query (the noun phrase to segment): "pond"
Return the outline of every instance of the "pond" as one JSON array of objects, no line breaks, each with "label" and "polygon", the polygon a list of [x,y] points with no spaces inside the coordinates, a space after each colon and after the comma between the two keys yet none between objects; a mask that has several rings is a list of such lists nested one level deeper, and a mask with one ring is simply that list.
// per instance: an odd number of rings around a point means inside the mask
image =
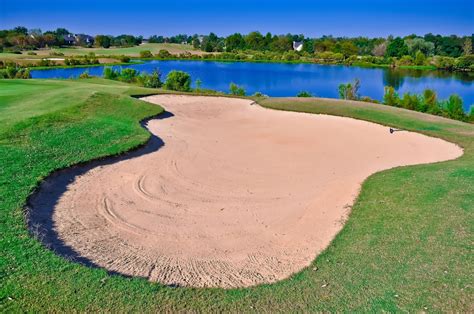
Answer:
[{"label": "pond", "polygon": [[[157,67],[164,76],[171,70],[181,70],[187,72],[191,75],[194,83],[199,78],[202,82],[202,88],[207,88],[227,92],[231,81],[243,87],[249,95],[258,91],[270,96],[294,96],[301,91],[307,91],[316,96],[322,97],[337,98],[339,84],[346,83],[358,78],[361,83],[360,94],[382,101],[384,86],[392,86],[401,94],[406,92],[419,93],[428,88],[435,90],[440,99],[444,99],[455,93],[462,97],[466,112],[474,102],[474,74],[456,73],[442,71],[416,70],[377,68],[366,68],[335,65],[301,64],[268,63],[228,62],[202,61],[162,61],[155,60],[142,63],[123,66],[123,68],[132,68],[150,73]],[[100,67],[32,70],[32,78],[64,78],[77,77],[87,69],[91,75],[101,76],[105,67]]]}]

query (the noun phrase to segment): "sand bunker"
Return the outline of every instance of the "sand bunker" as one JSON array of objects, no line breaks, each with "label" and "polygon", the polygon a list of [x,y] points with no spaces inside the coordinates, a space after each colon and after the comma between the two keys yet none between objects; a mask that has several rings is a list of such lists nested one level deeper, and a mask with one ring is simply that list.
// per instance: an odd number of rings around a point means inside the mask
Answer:
[{"label": "sand bunker", "polygon": [[38,194],[32,198],[31,228],[44,230],[44,242],[60,254],[125,275],[140,276],[169,285],[205,287],[238,287],[273,282],[285,278],[307,266],[330,242],[340,229],[364,179],[376,172],[397,166],[427,163],[456,158],[463,153],[458,146],[441,140],[410,132],[389,133],[389,129],[376,124],[345,118],[268,110],[241,99],[163,95],[147,97],[147,101],[163,105],[169,113],[162,118],[149,121],[147,127],[155,136],[147,147],[120,158],[60,172],[44,182]]}]

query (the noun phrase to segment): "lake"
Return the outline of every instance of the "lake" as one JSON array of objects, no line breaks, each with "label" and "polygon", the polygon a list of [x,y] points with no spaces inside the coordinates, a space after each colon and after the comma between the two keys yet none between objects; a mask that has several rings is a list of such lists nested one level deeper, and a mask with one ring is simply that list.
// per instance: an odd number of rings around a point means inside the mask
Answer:
[{"label": "lake", "polygon": [[[265,63],[198,61],[162,61],[155,60],[121,67],[130,68],[151,73],[155,68],[159,68],[164,77],[170,70],[181,70],[187,72],[191,75],[194,83],[199,78],[202,82],[202,88],[217,90],[227,92],[231,81],[243,87],[249,95],[258,91],[270,96],[294,96],[301,91],[307,91],[319,97],[338,98],[338,84],[347,83],[357,78],[361,81],[360,95],[367,96],[382,101],[384,86],[392,86],[401,94],[406,92],[419,93],[428,88],[435,90],[440,99],[444,99],[455,93],[462,97],[466,112],[474,102],[474,75],[441,71],[414,70],[398,69],[353,67],[337,65]],[[87,69],[91,75],[101,76],[105,67],[99,67],[35,70],[31,72],[33,78],[64,78],[77,77]]]}]

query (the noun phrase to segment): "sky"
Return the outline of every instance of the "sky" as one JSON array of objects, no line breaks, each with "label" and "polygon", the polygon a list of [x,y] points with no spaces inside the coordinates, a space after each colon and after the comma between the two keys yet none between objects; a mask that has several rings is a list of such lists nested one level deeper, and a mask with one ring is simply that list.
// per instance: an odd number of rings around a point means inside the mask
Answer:
[{"label": "sky", "polygon": [[0,0],[0,29],[9,29],[20,25],[29,28],[39,28],[44,31],[64,27],[74,33],[84,33],[92,35],[103,34],[115,35],[124,34],[142,35],[146,37],[154,34],[168,36],[182,33],[189,34],[207,34],[211,31],[223,37],[235,32],[246,33],[251,31],[270,32],[274,34],[303,34],[309,37],[318,37],[322,35],[384,37],[390,35],[400,36],[412,34],[422,35],[428,33],[447,35],[469,35],[474,33],[474,0],[360,0],[356,1],[340,0],[292,0],[288,1],[276,0],[219,0],[166,0],[136,0],[132,1],[116,0],[112,1],[101,0],[60,1],[56,0]]}]

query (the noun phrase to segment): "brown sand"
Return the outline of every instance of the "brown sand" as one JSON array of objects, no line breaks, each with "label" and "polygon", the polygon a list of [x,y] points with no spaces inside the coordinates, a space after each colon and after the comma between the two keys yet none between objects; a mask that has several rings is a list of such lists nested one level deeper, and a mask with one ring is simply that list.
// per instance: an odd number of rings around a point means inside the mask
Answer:
[{"label": "brown sand", "polygon": [[47,230],[44,241],[59,253],[126,275],[146,277],[150,280],[172,285],[204,287],[238,287],[272,282],[285,278],[307,266],[330,242],[340,229],[363,181],[372,173],[398,166],[433,162],[456,158],[463,153],[458,146],[441,140],[410,132],[389,133],[388,127],[347,118],[268,110],[241,99],[163,95],[144,98],[149,102],[161,104],[175,116],[148,121],[148,129],[163,140],[164,146],[158,149],[157,138],[151,151],[85,169],[77,168],[61,173],[47,180],[32,201],[32,225],[38,224]]}]

